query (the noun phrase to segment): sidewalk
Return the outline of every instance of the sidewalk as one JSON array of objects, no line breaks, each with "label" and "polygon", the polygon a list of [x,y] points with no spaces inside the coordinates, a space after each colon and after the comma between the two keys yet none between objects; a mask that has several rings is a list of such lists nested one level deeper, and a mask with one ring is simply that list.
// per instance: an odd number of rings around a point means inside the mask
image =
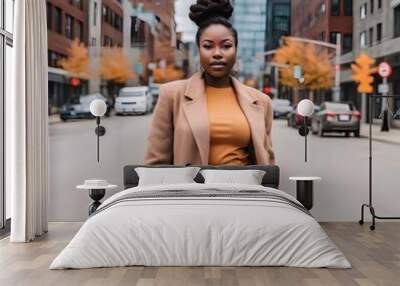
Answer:
[{"label": "sidewalk", "polygon": [[[395,128],[391,127],[389,132],[382,132],[380,131],[381,127],[381,124],[373,124],[372,127],[372,137],[374,141],[378,141],[388,143],[396,144],[400,144],[400,130],[399,128]],[[362,124],[361,127],[360,133],[360,137],[368,138],[369,136],[369,124]]]}]

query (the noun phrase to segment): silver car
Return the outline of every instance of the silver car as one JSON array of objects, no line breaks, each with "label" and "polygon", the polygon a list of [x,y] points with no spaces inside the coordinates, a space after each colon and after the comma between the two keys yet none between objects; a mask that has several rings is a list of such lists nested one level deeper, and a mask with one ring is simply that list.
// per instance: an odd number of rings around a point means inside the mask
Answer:
[{"label": "silver car", "polygon": [[116,99],[115,106],[114,105],[116,115],[125,114],[135,114],[139,113],[142,114],[146,114],[152,111],[153,103],[153,97],[148,87],[146,86],[140,86],[136,87],[125,87],[120,90],[119,95]]},{"label": "silver car", "polygon": [[273,117],[275,118],[279,118],[286,117],[289,113],[293,111],[293,107],[290,105],[290,101],[285,99],[273,99],[272,101]]},{"label": "silver car", "polygon": [[352,132],[356,138],[360,136],[360,125],[361,113],[354,108],[352,104],[344,103],[326,102],[321,105],[321,110],[315,114],[312,120],[311,127],[312,133],[321,136],[328,132],[342,132],[348,137]]}]

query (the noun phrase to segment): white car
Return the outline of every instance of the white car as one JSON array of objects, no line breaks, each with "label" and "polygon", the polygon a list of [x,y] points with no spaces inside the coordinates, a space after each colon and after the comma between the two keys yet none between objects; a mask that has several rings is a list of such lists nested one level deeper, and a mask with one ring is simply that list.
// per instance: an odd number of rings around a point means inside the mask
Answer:
[{"label": "white car", "polygon": [[285,99],[273,99],[272,101],[273,117],[275,118],[279,118],[286,117],[292,110],[293,112],[293,108],[290,104],[290,101]]},{"label": "white car", "polygon": [[154,109],[156,104],[158,100],[159,94],[159,84],[156,84],[154,83],[149,86],[151,93],[153,96],[153,109]]},{"label": "white car", "polygon": [[122,114],[146,114],[152,110],[153,101],[153,97],[148,87],[146,86],[140,86],[136,87],[125,87],[121,89],[117,98],[115,102],[115,112],[117,115]]}]

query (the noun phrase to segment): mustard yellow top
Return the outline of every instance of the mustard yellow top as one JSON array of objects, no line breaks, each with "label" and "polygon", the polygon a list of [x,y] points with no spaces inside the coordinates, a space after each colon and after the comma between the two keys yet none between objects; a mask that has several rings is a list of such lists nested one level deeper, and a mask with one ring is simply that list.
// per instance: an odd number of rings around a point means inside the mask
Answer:
[{"label": "mustard yellow top", "polygon": [[251,132],[249,124],[246,117],[242,111],[236,95],[232,87],[222,88],[218,88],[206,86],[207,103],[210,135],[209,165],[249,165],[249,160],[248,147],[251,141]]}]

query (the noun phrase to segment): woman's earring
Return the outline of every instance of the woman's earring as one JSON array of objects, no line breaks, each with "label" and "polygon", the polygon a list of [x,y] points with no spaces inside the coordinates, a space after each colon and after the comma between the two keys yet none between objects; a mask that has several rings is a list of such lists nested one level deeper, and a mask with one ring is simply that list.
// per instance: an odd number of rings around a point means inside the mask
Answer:
[{"label": "woman's earring", "polygon": [[236,76],[239,74],[239,62],[238,64],[237,60],[232,68],[231,73],[230,71],[230,75],[235,77]]},{"label": "woman's earring", "polygon": [[236,61],[234,65],[232,70],[237,73],[239,72],[240,67],[238,61]]},{"label": "woman's earring", "polygon": [[205,72],[205,69],[201,64],[200,66],[199,70],[200,68],[200,72],[203,76]]}]

